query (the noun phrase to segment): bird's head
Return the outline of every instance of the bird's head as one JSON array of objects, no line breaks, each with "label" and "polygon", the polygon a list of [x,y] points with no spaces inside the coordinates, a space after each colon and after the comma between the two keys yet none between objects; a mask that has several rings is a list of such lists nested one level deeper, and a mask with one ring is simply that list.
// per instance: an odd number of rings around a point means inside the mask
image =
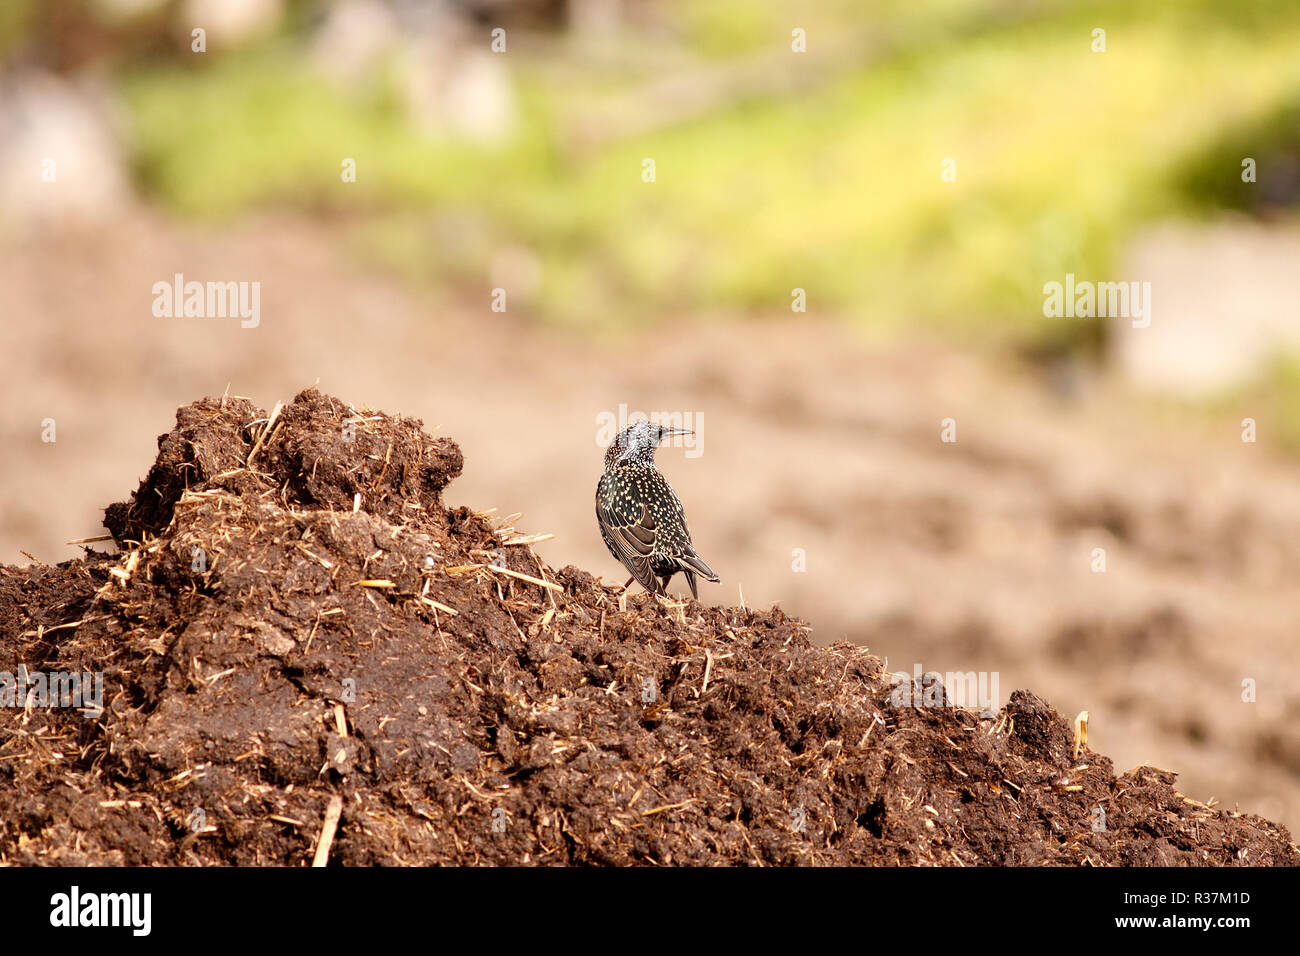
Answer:
[{"label": "bird's head", "polygon": [[655,450],[664,439],[677,435],[689,435],[694,433],[689,429],[670,427],[646,420],[639,420],[629,425],[621,431],[607,449],[605,456],[605,469],[626,464],[639,464],[653,467]]}]

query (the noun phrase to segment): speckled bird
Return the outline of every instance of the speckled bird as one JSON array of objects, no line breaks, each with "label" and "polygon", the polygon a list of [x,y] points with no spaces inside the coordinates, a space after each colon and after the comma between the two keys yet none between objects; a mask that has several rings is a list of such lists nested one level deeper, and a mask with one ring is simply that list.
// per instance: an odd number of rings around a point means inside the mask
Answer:
[{"label": "speckled bird", "polygon": [[602,536],[611,554],[625,565],[635,580],[651,593],[664,594],[671,578],[679,571],[684,573],[693,597],[698,598],[697,574],[716,584],[720,579],[695,551],[681,501],[655,464],[655,452],[662,439],[679,434],[692,434],[690,430],[665,427],[648,421],[637,421],[622,430],[610,445],[604,459],[605,470],[597,485],[595,508]]}]

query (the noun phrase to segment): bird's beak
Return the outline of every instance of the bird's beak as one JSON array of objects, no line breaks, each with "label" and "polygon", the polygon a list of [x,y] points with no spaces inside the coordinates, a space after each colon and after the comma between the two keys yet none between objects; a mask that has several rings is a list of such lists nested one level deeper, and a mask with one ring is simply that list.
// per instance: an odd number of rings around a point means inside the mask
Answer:
[{"label": "bird's beak", "polygon": [[675,435],[694,435],[693,430],[684,428],[671,428],[666,427],[661,428],[660,437],[661,439]]}]

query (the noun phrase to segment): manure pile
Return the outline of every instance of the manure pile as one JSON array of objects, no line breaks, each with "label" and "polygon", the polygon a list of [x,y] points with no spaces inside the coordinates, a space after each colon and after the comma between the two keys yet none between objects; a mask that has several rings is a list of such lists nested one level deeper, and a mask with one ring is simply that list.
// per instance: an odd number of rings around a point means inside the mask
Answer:
[{"label": "manure pile", "polygon": [[1017,691],[993,720],[955,707],[893,706],[883,663],[860,646],[814,647],[808,625],[781,612],[660,601],[638,591],[625,597],[579,568],[550,569],[509,521],[443,504],[442,493],[464,464],[455,442],[426,435],[419,421],[362,410],[311,389],[269,414],[241,398],[205,399],[180,409],[152,467],[131,500],[108,507],[105,522],[121,550],[51,566],[0,567],[0,672],[103,674],[101,716],[20,694],[0,708],[0,862],[12,864],[502,864],[966,865],[987,864],[1300,864],[1285,827],[1182,797],[1168,771],[1140,767],[1116,778],[1110,759],[1075,745],[1073,727],[1034,694]]}]

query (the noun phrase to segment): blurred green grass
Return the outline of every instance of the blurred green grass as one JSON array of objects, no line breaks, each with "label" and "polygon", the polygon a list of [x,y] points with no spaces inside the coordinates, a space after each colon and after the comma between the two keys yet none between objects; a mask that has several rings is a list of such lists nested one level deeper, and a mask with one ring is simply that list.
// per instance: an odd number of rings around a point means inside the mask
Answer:
[{"label": "blurred green grass", "polygon": [[7,0],[0,4],[0,63],[31,33],[36,16],[36,0]]},{"label": "blurred green grass", "polygon": [[1291,453],[1300,452],[1300,355],[1289,353],[1278,356],[1264,379],[1249,390],[1248,397],[1255,400],[1265,413],[1260,420],[1272,423],[1277,430],[1276,440],[1281,447]]},{"label": "blurred green grass", "polygon": [[[422,280],[487,286],[494,250],[507,246],[530,250],[541,266],[539,288],[525,307],[542,320],[579,329],[615,329],[676,313],[785,311],[794,287],[806,288],[810,310],[889,330],[920,323],[985,340],[1041,337],[1042,284],[1066,272],[1111,279],[1125,239],[1153,217],[1198,215],[1223,197],[1197,187],[1191,169],[1208,168],[1233,145],[1222,138],[1227,127],[1267,129],[1300,91],[1300,4],[1267,0],[1245,6],[1192,0],[1051,4],[1040,9],[974,0],[934,0],[874,6],[867,27],[887,40],[885,55],[807,90],[737,103],[647,134],[576,153],[563,138],[564,123],[603,90],[626,91],[645,78],[646,50],[624,71],[606,65],[605,84],[593,94],[591,70],[558,71],[538,52],[508,54],[521,120],[507,144],[491,148],[423,137],[408,124],[388,79],[342,90],[309,71],[282,41],[192,67],[163,64],[135,68],[124,79],[138,179],[144,190],[184,215],[219,219],[266,206],[362,211],[368,222],[359,251]],[[790,19],[775,2],[679,4],[675,42],[703,63],[789,47]],[[838,30],[864,26],[858,6],[835,0],[805,18],[811,49]],[[341,158],[358,159],[358,183],[340,184]],[[1107,53],[1090,52],[1092,28],[1107,29]],[[656,159],[657,183],[641,182],[642,158]],[[957,182],[941,181],[941,162],[956,159]]]}]

